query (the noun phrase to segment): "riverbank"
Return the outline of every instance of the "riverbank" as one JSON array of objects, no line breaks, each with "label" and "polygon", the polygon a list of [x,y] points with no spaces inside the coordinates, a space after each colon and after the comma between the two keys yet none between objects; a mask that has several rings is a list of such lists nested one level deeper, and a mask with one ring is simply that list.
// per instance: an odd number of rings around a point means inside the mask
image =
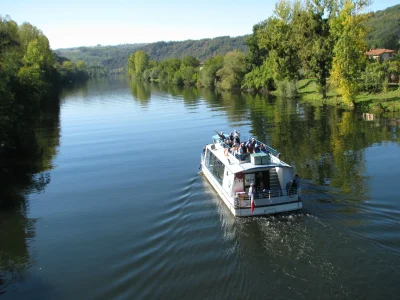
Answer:
[{"label": "riverbank", "polygon": [[[356,105],[362,110],[366,112],[377,113],[395,112],[400,114],[400,90],[398,86],[389,86],[388,92],[372,93],[362,93],[357,96]],[[333,105],[345,108],[347,107],[343,105],[341,96],[338,94],[336,89],[332,88],[329,89],[327,95],[327,99],[323,99],[318,91],[315,79],[304,79],[297,82],[297,90],[302,103],[309,103],[316,106],[329,105]]]}]

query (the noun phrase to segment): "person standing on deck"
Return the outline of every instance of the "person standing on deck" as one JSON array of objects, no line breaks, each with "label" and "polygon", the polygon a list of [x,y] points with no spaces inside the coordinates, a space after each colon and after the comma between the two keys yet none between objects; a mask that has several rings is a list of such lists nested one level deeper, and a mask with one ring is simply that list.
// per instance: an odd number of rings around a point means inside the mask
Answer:
[{"label": "person standing on deck", "polygon": [[251,182],[250,187],[248,193],[249,196],[251,200],[250,209],[252,213],[254,211],[255,203],[254,199],[256,190],[254,184],[252,183]]},{"label": "person standing on deck", "polygon": [[292,182],[292,187],[293,193],[296,193],[297,191],[298,186],[299,188],[300,183],[300,179],[298,174],[296,174]]}]

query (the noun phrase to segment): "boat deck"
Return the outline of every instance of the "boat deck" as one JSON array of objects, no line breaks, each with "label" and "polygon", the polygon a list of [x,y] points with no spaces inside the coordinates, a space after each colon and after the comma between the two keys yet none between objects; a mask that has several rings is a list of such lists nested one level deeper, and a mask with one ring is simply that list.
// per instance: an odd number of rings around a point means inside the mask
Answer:
[{"label": "boat deck", "polygon": [[[269,160],[267,164],[262,164],[256,165],[251,162],[251,154],[234,154],[232,148],[223,141],[218,135],[214,135],[213,138],[214,144],[211,145],[211,150],[218,156],[220,160],[227,159],[229,168],[235,173],[255,168],[287,167],[291,167],[290,165],[281,160],[277,157],[279,152],[266,144],[264,144],[269,152]],[[228,149],[228,154],[227,156],[224,149]],[[263,143],[257,140],[256,141],[259,145]]]}]

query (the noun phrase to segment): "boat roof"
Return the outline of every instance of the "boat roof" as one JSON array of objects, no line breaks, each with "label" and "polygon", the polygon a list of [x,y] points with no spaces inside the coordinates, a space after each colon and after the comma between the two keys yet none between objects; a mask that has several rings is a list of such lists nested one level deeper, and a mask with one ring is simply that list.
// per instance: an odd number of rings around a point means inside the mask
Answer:
[{"label": "boat roof", "polygon": [[[257,140],[255,141],[259,144],[264,144],[270,153],[269,154],[269,159],[266,159],[266,163],[259,163],[255,164],[253,163],[256,159],[256,157],[267,157],[268,154],[261,153],[247,154],[240,158],[231,153],[231,147],[226,144],[222,138],[218,135],[215,135],[211,138],[213,139],[213,143],[206,146],[220,161],[226,165],[229,170],[233,173],[252,171],[264,169],[268,169],[274,167],[294,168],[278,158],[279,152],[264,143]],[[253,156],[253,159],[250,157]]]}]

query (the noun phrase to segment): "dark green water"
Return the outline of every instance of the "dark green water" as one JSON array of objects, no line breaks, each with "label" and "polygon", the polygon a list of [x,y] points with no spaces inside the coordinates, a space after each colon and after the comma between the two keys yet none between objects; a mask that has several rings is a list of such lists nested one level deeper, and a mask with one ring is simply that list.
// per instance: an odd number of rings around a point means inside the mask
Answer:
[{"label": "dark green water", "polygon": [[[38,131],[49,144],[47,159],[41,166],[35,182],[45,182],[42,187],[35,189],[26,184],[14,187],[26,191],[18,207],[0,212],[0,299],[324,299],[399,299],[400,245],[400,119],[381,119],[327,107],[316,108],[300,104],[296,101],[202,90],[131,84],[123,79],[109,78],[65,91],[61,97],[61,106]],[[302,179],[304,208],[301,212],[267,217],[235,219],[198,170],[201,150],[210,141],[214,129],[226,132],[238,129],[243,136],[254,136],[280,151],[284,160],[295,166]]]}]

